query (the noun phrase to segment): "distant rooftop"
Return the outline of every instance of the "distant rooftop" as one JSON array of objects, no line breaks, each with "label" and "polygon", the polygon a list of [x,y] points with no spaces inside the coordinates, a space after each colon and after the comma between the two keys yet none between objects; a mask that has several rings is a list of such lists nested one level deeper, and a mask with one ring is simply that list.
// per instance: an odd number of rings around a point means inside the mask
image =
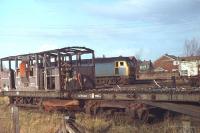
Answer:
[{"label": "distant rooftop", "polygon": [[166,54],[164,55],[173,59],[176,59],[179,58],[173,55]]},{"label": "distant rooftop", "polygon": [[178,59],[182,61],[189,61],[196,60],[200,60],[200,56],[189,56],[185,57],[179,57]]}]

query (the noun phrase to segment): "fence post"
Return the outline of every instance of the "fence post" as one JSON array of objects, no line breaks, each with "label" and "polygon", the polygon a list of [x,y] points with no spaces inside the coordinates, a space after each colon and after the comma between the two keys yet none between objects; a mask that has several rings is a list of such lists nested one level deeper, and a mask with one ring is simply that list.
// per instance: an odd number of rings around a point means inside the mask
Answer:
[{"label": "fence post", "polygon": [[15,105],[14,104],[11,108],[12,113],[11,111],[12,115],[13,125],[13,133],[20,133],[19,124],[19,110],[17,106]]}]

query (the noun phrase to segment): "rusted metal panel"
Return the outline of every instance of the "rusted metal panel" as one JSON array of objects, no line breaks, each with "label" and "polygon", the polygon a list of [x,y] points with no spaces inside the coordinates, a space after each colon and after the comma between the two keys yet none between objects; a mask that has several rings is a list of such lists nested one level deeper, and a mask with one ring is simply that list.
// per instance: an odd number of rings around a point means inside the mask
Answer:
[{"label": "rusted metal panel", "polygon": [[48,111],[63,109],[72,110],[76,110],[80,109],[79,106],[79,101],[77,100],[67,100],[53,99],[50,99],[46,100],[42,102],[42,106],[44,106],[45,110]]},{"label": "rusted metal panel", "polygon": [[[5,91],[3,92],[2,92],[4,96],[15,97],[35,97],[50,98],[62,98],[63,96],[64,95],[60,92],[50,91]],[[65,93],[65,97],[68,98],[68,97]]]}]

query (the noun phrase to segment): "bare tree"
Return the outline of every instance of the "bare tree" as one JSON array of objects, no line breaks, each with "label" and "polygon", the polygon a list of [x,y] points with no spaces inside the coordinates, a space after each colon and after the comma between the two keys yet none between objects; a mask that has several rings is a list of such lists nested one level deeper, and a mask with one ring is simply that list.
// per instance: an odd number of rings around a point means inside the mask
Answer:
[{"label": "bare tree", "polygon": [[143,53],[143,49],[138,49],[140,50],[136,51],[134,55],[137,60],[141,60],[142,55]]},{"label": "bare tree", "polygon": [[141,60],[141,55],[138,53],[137,53],[134,55],[137,60]]},{"label": "bare tree", "polygon": [[195,38],[191,39],[193,40],[186,40],[184,46],[184,55],[187,56],[200,56],[200,41]]}]

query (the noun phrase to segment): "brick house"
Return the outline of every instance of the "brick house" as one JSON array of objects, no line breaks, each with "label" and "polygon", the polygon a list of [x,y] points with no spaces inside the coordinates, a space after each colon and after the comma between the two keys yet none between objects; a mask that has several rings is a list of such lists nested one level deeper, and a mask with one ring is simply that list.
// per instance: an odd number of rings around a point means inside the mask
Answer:
[{"label": "brick house", "polygon": [[179,63],[177,60],[179,58],[175,57],[177,56],[171,55],[166,54],[160,57],[160,58],[155,61],[154,61],[153,65],[154,67],[154,71],[160,71],[171,72],[178,71],[178,67]]}]

